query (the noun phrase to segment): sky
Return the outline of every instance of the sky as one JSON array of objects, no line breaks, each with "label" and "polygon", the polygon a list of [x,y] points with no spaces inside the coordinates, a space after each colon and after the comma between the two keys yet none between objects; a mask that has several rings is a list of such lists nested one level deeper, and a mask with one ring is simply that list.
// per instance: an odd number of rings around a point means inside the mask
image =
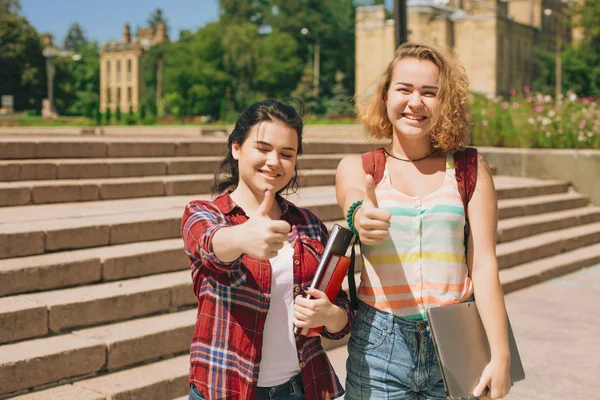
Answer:
[{"label": "sky", "polygon": [[96,40],[101,44],[111,40],[120,40],[124,24],[129,22],[133,35],[138,27],[146,27],[148,18],[157,8],[161,8],[169,26],[169,34],[172,40],[177,40],[180,29],[186,29],[194,31],[207,23],[218,19],[218,0],[45,0],[20,0],[23,14],[39,33],[50,33],[54,35],[54,45],[61,45],[70,25],[75,22],[79,23],[88,39]]}]

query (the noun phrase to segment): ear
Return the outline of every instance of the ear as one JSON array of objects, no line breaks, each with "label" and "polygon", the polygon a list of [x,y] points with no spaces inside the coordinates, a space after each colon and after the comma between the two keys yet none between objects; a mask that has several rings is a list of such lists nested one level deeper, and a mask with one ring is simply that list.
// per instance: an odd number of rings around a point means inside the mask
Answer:
[{"label": "ear", "polygon": [[235,141],[233,141],[232,144],[232,148],[231,150],[233,159],[238,160],[239,160],[241,150],[241,146]]}]

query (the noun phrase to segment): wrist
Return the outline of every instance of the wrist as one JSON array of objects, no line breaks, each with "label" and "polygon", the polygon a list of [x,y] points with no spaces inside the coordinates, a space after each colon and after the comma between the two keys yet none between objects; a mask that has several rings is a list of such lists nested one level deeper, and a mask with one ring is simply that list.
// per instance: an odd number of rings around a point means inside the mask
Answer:
[{"label": "wrist", "polygon": [[330,333],[334,334],[341,331],[346,325],[347,321],[347,314],[343,309],[336,305],[332,303],[331,311],[327,314],[329,314],[327,319],[329,322],[324,325],[325,329]]},{"label": "wrist", "polygon": [[356,229],[356,227],[354,223],[358,210],[360,209],[363,202],[364,201],[360,200],[355,202],[349,207],[346,217],[346,220],[349,227],[352,232],[357,235],[358,233]]}]

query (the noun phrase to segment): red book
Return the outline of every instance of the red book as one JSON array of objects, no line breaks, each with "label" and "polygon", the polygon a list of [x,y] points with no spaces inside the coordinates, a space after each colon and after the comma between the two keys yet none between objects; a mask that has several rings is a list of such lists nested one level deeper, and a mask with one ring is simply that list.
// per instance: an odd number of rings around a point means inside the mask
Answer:
[{"label": "red book", "polygon": [[[346,252],[352,241],[354,234],[349,230],[337,224],[334,224],[328,241],[323,252],[320,262],[310,287],[324,292],[332,302],[335,300],[341,287],[348,270],[351,260],[345,256]],[[314,328],[295,328],[294,333],[309,336],[320,336],[323,326]]]}]

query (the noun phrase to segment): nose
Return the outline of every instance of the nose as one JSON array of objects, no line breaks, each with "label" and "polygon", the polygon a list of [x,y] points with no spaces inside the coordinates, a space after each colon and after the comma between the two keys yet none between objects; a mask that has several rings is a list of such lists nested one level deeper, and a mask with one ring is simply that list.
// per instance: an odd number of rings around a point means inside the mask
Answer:
[{"label": "nose", "polygon": [[266,159],[265,164],[269,166],[276,166],[278,165],[280,160],[279,157],[278,153],[274,151],[272,151],[267,154],[267,158]]},{"label": "nose", "polygon": [[416,89],[411,95],[408,103],[409,107],[414,108],[421,108],[423,105],[422,98],[420,94]]}]

